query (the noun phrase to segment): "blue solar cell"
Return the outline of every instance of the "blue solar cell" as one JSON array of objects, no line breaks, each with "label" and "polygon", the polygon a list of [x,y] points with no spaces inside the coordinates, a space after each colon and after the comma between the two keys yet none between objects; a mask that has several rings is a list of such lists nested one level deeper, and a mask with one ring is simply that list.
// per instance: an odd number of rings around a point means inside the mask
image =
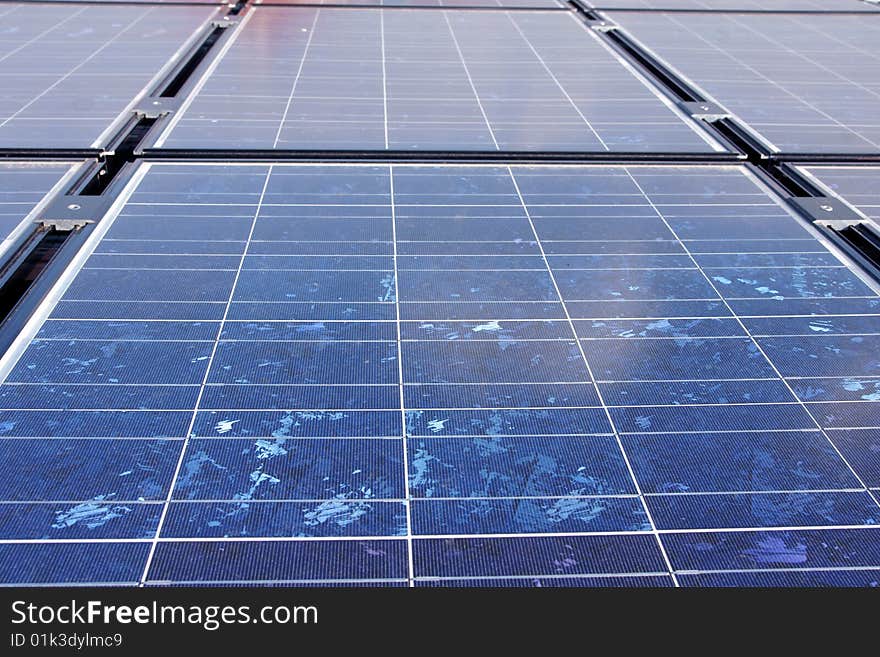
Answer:
[{"label": "blue solar cell", "polygon": [[791,384],[793,390],[799,399],[811,402],[834,401],[880,401],[880,379],[875,379],[864,377],[849,377],[845,378],[809,378],[793,380]]},{"label": "blue solar cell", "polygon": [[572,319],[621,319],[644,318],[668,319],[677,318],[709,317],[711,318],[729,316],[733,314],[725,303],[720,299],[716,301],[690,300],[626,300],[604,301],[566,301],[566,307]]},{"label": "blue solar cell", "polygon": [[212,342],[160,342],[47,340],[34,340],[27,358],[22,359],[6,380],[13,382],[38,383],[139,383],[143,384],[164,383],[197,384],[203,380],[212,350]]},{"label": "blue solar cell", "polygon": [[657,269],[658,270],[602,271],[574,271],[570,270],[556,271],[557,281],[562,296],[565,301],[616,299],[614,300],[644,300],[715,299],[717,295],[702,273],[695,269],[677,269],[673,270]]},{"label": "blue solar cell", "polygon": [[747,335],[737,319],[717,317],[702,318],[694,318],[680,319],[672,318],[636,320],[601,320],[575,321],[574,325],[580,338],[624,338],[628,339],[649,338],[677,338],[743,337]]},{"label": "blue solar cell", "polygon": [[685,533],[669,535],[663,538],[669,557],[676,568],[683,570],[738,570],[841,567],[850,568],[880,566],[880,546],[874,529],[834,529],[762,532]]},{"label": "blue solar cell", "polygon": [[0,506],[0,539],[48,540],[97,539],[152,539],[157,529],[163,507],[161,502],[145,503],[129,500],[116,501],[112,496],[80,502],[56,503],[5,503]]},{"label": "blue solar cell", "polygon": [[111,270],[84,269],[67,291],[67,299],[72,300],[101,301],[225,301],[232,286],[235,276],[235,271],[186,271],[187,287],[181,286],[179,270],[141,270],[133,269]]},{"label": "blue solar cell", "polygon": [[261,342],[223,341],[218,344],[214,359],[217,365],[208,377],[211,383],[267,384],[284,383],[391,383],[397,381],[398,373],[396,344],[392,342]]},{"label": "blue solar cell", "polygon": [[525,533],[569,533],[611,531],[651,531],[651,525],[639,498],[610,498],[606,497],[580,498],[562,498],[518,499],[492,499],[416,500],[411,503],[412,524],[414,535]]},{"label": "blue solar cell", "polygon": [[5,408],[28,409],[71,409],[94,410],[109,409],[132,410],[188,410],[195,405],[200,389],[198,383],[191,385],[172,384],[168,385],[154,384],[147,386],[137,384],[117,385],[75,383],[71,384],[8,384],[0,385],[0,403]]},{"label": "blue solar cell", "polygon": [[400,440],[346,439],[294,439],[286,437],[268,437],[247,440],[239,439],[197,439],[189,442],[175,486],[174,499],[189,500],[298,500],[403,498],[403,448]]},{"label": "blue solar cell", "polygon": [[437,273],[432,271],[408,271],[399,287],[401,300],[409,302],[444,301],[466,302],[471,301],[516,301],[523,300],[548,301],[557,299],[551,278],[546,271],[500,271],[447,272],[442,277],[442,281],[437,281]]},{"label": "blue solar cell", "polygon": [[659,433],[696,432],[710,432],[720,430],[745,431],[814,429],[815,423],[807,411],[798,404],[791,404],[692,406],[647,406],[635,408],[614,407],[610,409],[611,416],[619,431],[630,433],[652,432]]},{"label": "blue solar cell", "polygon": [[589,576],[569,577],[563,576],[541,577],[468,579],[423,579],[415,581],[414,587],[472,587],[479,588],[494,587],[517,588],[666,588],[674,586],[671,576],[646,575],[644,576]]},{"label": "blue solar cell", "polygon": [[80,339],[113,341],[118,340],[175,340],[179,341],[214,340],[220,327],[219,322],[176,322],[132,321],[124,320],[108,322],[104,321],[71,321],[49,320],[42,325],[36,337],[43,340],[73,340]]},{"label": "blue solar cell", "polygon": [[871,289],[854,274],[845,267],[808,268],[798,267],[779,269],[765,267],[757,269],[739,267],[735,268],[705,268],[706,272],[724,297],[738,297],[742,298],[760,296],[809,297],[857,296],[872,295]]},{"label": "blue solar cell", "polygon": [[820,334],[872,333],[877,331],[878,315],[868,316],[841,316],[825,315],[820,317],[815,316],[801,317],[762,317],[744,318],[744,323],[752,334],[756,336],[773,335],[801,335],[806,336]]},{"label": "blue solar cell", "polygon": [[398,437],[402,435],[400,411],[329,411],[315,410],[293,411],[233,411],[204,411],[197,414],[192,429],[192,437],[219,437],[223,438],[252,437],[256,438],[281,437]]},{"label": "blue solar cell", "polygon": [[671,383],[666,381],[653,383],[644,382],[602,383],[600,387],[605,403],[610,406],[644,405],[649,404],[679,405],[749,403],[788,403],[794,400],[786,384],[779,380],[762,380],[736,381],[686,381]]},{"label": "blue solar cell", "polygon": [[104,319],[116,321],[123,317],[123,321],[142,320],[160,321],[169,320],[204,321],[222,320],[225,310],[225,304],[221,302],[189,302],[135,301],[131,302],[119,301],[91,301],[62,299],[54,308],[51,315],[52,319]]},{"label": "blue solar cell", "polygon": [[610,495],[634,494],[636,490],[628,474],[626,464],[614,436],[496,437],[476,438],[421,438],[408,440],[410,480],[410,494],[417,498],[507,498],[552,497],[563,498]]},{"label": "blue solar cell", "polygon": [[518,340],[570,340],[572,336],[571,328],[567,321],[501,321],[496,320],[488,322],[473,321],[469,322],[435,321],[429,322],[401,322],[401,340],[474,341],[496,341],[500,343],[514,342]]},{"label": "blue solar cell", "polygon": [[768,337],[759,339],[759,343],[784,376],[830,376],[863,375],[868,376],[880,373],[880,335],[831,336],[811,335],[793,338],[783,337]]},{"label": "blue solar cell", "polygon": [[[343,385],[237,385],[211,384],[205,387],[200,406],[204,409],[224,409],[231,408],[247,410],[268,409],[276,410],[295,409],[330,410],[342,408],[349,409],[385,409],[399,406],[399,387],[395,384]],[[0,398],[2,398],[2,387],[0,387]]]},{"label": "blue solar cell", "polygon": [[874,488],[880,488],[880,430],[876,429],[859,430],[854,428],[844,430],[828,430],[827,434],[837,448],[867,486]]},{"label": "blue solar cell", "polygon": [[404,403],[406,408],[415,409],[425,408],[432,409],[469,407],[468,408],[567,407],[600,406],[595,389],[591,383],[549,384],[537,384],[515,383],[506,384],[476,383],[451,386],[443,384],[405,384],[404,389]]},{"label": "blue solar cell", "polygon": [[748,491],[808,490],[859,488],[858,482],[827,440],[817,431],[798,432],[698,434],[634,434],[621,437],[624,447],[629,455],[634,472],[644,491],[654,493]]},{"label": "blue solar cell", "polygon": [[610,428],[606,415],[601,408],[565,409],[548,408],[544,409],[452,410],[425,411],[417,410],[407,411],[407,436],[450,435],[501,436],[589,434],[610,433]]},{"label": "blue solar cell", "polygon": [[780,299],[776,298],[766,299],[728,300],[731,309],[741,316],[817,315],[876,314],[880,311],[880,300],[875,296],[862,298],[832,298],[798,299],[794,298]]},{"label": "blue solar cell", "polygon": [[581,381],[588,377],[586,369],[575,342],[534,340],[490,342],[484,341],[415,341],[402,343],[401,348],[404,361],[403,380],[409,383],[540,382],[554,382]]},{"label": "blue solar cell", "polygon": [[[178,441],[160,440],[71,440],[49,439],[7,439],[4,434],[0,447],[8,472],[0,481],[0,492],[3,500],[22,501],[49,500],[82,500],[132,501],[164,499],[164,492],[173,477],[180,445]],[[76,507],[76,501],[67,505],[71,508]]]},{"label": "blue solar cell", "polygon": [[592,363],[597,380],[619,380],[644,381],[655,380],[765,378],[774,377],[774,371],[753,342],[746,338],[677,339],[672,340],[650,338],[638,340],[583,340],[582,344],[588,359]]},{"label": "blue solar cell", "polygon": [[715,494],[711,495],[661,495],[647,497],[647,504],[659,529],[699,529],[773,527],[787,526],[858,525],[880,524],[880,507],[867,491],[856,492]]},{"label": "blue solar cell", "polygon": [[304,538],[343,537],[404,536],[407,529],[406,508],[403,502],[329,499],[322,501],[298,502],[262,502],[247,500],[232,502],[207,502],[193,503],[175,502],[170,505],[163,532],[168,537],[183,538],[267,537],[279,538],[288,537]]},{"label": "blue solar cell", "polygon": [[387,322],[259,322],[254,321],[240,322],[226,322],[220,336],[221,340],[266,341],[326,342],[345,341],[397,341],[395,323]]},{"label": "blue solar cell", "polygon": [[483,302],[457,303],[453,301],[424,303],[402,301],[399,306],[401,319],[426,321],[445,320],[451,321],[470,320],[490,320],[496,318],[515,320],[520,319],[565,319],[565,311],[559,302],[522,301],[516,302]]},{"label": "blue solar cell", "polygon": [[839,570],[745,572],[689,574],[680,575],[677,580],[682,587],[758,587],[762,588],[773,587],[807,587],[811,588],[832,587],[860,587],[875,588],[880,586],[880,569],[873,570]]},{"label": "blue solar cell", "polygon": [[416,577],[459,577],[569,575],[581,575],[611,573],[662,573],[667,571],[655,538],[649,535],[586,536],[501,538],[463,538],[451,540],[421,539],[413,542],[414,571]]},{"label": "blue solar cell", "polygon": [[406,540],[356,540],[342,541],[330,541],[258,542],[187,542],[163,543],[158,545],[149,577],[151,581],[204,582],[265,582],[311,580],[397,579],[405,578],[407,573]]},{"label": "blue solar cell", "polygon": [[73,584],[136,584],[139,580],[146,563],[150,545],[146,543],[100,543],[89,543],[0,544],[0,581],[10,584],[54,584],[58,585]]},{"label": "blue solar cell", "polygon": [[255,302],[235,301],[230,303],[227,320],[234,321],[244,320],[267,321],[336,321],[359,320],[393,321],[395,317],[395,306],[393,302],[368,302],[364,303],[348,301],[338,302],[313,302],[309,301],[293,302]]},{"label": "blue solar cell", "polygon": [[824,428],[875,428],[880,426],[880,404],[873,401],[852,402],[814,403],[809,406],[818,423]]},{"label": "blue solar cell", "polygon": [[169,411],[111,410],[84,410],[44,411],[9,410],[4,412],[4,419],[0,424],[0,437],[93,438],[184,438],[192,412]]}]

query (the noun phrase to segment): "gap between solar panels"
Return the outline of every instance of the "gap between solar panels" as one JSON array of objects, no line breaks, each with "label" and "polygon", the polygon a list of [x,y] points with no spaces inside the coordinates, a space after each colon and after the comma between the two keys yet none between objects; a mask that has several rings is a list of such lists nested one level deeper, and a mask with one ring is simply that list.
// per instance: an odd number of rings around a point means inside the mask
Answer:
[{"label": "gap between solar panels", "polygon": [[792,158],[772,152],[730,113],[672,71],[636,40],[621,30],[582,0],[567,0],[590,27],[604,38],[620,53],[651,76],[690,117],[703,123],[733,150],[741,153],[761,178],[781,196],[800,215],[815,226],[839,248],[845,252],[874,278],[880,281],[880,228],[871,220],[837,198],[829,196],[786,162],[803,161],[807,162],[828,161],[839,163],[870,163],[880,161],[880,157],[873,155],[849,155],[827,154],[823,157],[807,154]]}]

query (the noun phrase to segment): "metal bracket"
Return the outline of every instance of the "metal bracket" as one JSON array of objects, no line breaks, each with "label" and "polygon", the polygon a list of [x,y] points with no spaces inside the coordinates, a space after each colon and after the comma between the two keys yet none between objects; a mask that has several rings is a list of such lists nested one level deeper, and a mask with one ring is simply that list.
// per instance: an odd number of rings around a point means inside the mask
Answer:
[{"label": "metal bracket", "polygon": [[67,231],[82,227],[87,224],[99,221],[105,213],[109,202],[107,198],[99,196],[86,196],[62,195],[53,200],[43,211],[35,221],[35,223],[58,230]]},{"label": "metal bracket", "polygon": [[843,223],[847,225],[864,222],[865,218],[840,200],[833,197],[794,197],[788,200],[813,222],[838,228],[835,224]]},{"label": "metal bracket", "polygon": [[600,23],[590,25],[591,29],[597,32],[601,33],[605,33],[620,29],[618,28],[620,27],[616,24],[604,21],[598,22]]},{"label": "metal bracket", "polygon": [[183,99],[174,97],[157,97],[149,96],[140,100],[133,109],[134,114],[140,117],[155,119],[171,114],[180,109]]},{"label": "metal bracket", "polygon": [[212,20],[210,24],[211,28],[223,28],[232,27],[238,24],[238,20],[225,16],[221,19]]},{"label": "metal bracket", "polygon": [[687,102],[683,101],[678,104],[690,117],[710,123],[719,120],[731,118],[731,114],[725,109],[719,105],[714,103],[702,101],[694,102]]}]

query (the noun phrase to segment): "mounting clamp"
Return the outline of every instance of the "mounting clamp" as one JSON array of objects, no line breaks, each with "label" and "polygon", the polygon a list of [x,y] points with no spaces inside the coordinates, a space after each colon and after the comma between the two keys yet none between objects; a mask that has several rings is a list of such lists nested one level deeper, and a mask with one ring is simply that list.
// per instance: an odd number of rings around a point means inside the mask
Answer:
[{"label": "mounting clamp", "polygon": [[35,221],[35,223],[61,231],[68,231],[83,227],[88,224],[97,222],[103,217],[110,202],[107,198],[99,196],[82,196],[65,194],[54,199],[43,211]]},{"label": "mounting clamp", "polygon": [[139,101],[132,110],[136,116],[151,119],[157,119],[167,115],[171,114],[180,109],[183,99],[174,97],[147,96]]},{"label": "mounting clamp", "polygon": [[848,205],[834,197],[793,197],[788,200],[805,216],[813,222],[832,227],[839,227],[831,225],[843,223],[847,225],[864,222],[865,218]]},{"label": "mounting clamp", "polygon": [[607,33],[619,29],[619,25],[605,21],[601,21],[594,24],[590,24],[590,28],[595,31],[601,33]]},{"label": "mounting clamp", "polygon": [[212,20],[210,24],[211,28],[223,28],[232,27],[238,24],[238,19],[233,19],[228,16],[225,16],[221,19]]},{"label": "mounting clamp", "polygon": [[686,114],[692,118],[710,123],[724,119],[731,118],[731,114],[725,109],[719,105],[714,103],[703,101],[698,101],[694,102],[688,101],[683,101],[678,104]]}]

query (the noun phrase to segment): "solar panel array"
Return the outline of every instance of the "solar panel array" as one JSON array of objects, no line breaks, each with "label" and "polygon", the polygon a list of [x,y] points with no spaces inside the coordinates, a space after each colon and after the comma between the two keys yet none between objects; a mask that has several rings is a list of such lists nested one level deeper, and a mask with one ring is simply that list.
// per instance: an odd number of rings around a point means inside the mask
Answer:
[{"label": "solar panel array", "polygon": [[[722,132],[687,115],[658,78],[567,5],[538,0],[407,2],[425,7],[243,6],[146,138],[147,156],[133,148],[81,246],[0,363],[0,584],[488,586],[877,586],[880,576],[880,284],[806,220]],[[871,104],[880,87],[872,42],[878,23],[867,3],[806,0],[655,2],[672,13],[620,0],[629,11],[602,13],[732,113],[739,126],[798,159],[795,171],[868,217],[878,219],[877,169],[844,156],[880,157]],[[67,162],[49,161],[53,148],[101,146],[146,92],[178,65],[221,12],[217,8],[93,4],[0,7],[24,27],[0,32],[9,49],[0,74],[27,80],[39,95],[66,65],[82,77],[43,114],[18,109],[31,130],[11,129],[3,147],[45,148],[44,161],[0,165],[5,232],[24,230],[81,175]],[[864,5],[865,14],[730,14],[729,8],[792,11]],[[31,40],[33,48],[16,61],[13,50]],[[814,151],[838,160],[808,163]]]}]

